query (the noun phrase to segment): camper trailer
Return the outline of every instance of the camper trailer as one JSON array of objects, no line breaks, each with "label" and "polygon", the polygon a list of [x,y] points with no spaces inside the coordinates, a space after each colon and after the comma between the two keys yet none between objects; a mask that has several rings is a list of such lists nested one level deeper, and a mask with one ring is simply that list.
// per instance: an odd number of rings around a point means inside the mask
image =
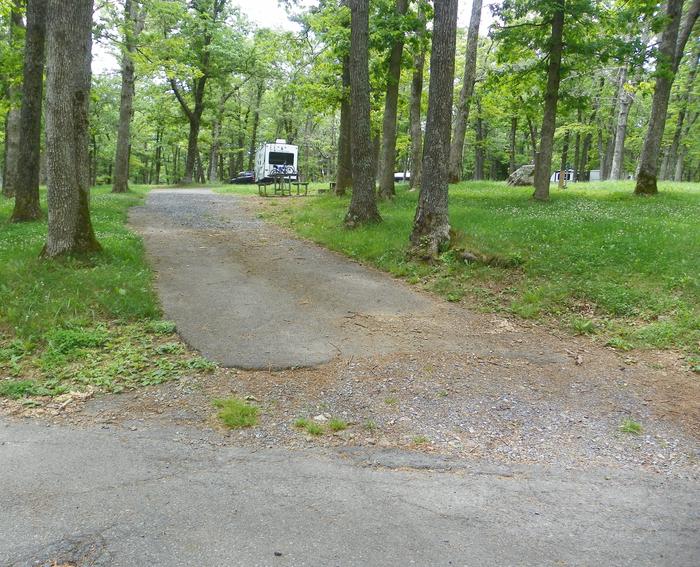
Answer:
[{"label": "camper trailer", "polygon": [[289,144],[283,139],[278,139],[273,143],[263,143],[258,150],[256,156],[255,177],[258,182],[272,179],[272,176],[276,174],[285,174],[295,180],[298,174],[297,168],[298,160],[298,146]]}]

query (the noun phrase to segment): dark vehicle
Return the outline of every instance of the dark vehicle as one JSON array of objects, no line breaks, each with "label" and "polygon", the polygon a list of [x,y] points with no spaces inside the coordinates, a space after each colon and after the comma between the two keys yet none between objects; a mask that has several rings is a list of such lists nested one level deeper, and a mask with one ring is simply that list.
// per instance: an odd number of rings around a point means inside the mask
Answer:
[{"label": "dark vehicle", "polygon": [[250,184],[255,182],[255,176],[253,171],[243,171],[238,173],[238,176],[230,180],[230,183],[235,184]]}]

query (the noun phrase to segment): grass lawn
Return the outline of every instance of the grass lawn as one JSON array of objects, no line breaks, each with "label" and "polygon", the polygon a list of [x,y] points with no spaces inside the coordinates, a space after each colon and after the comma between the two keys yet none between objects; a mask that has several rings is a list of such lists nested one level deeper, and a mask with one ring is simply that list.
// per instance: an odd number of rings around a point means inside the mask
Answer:
[{"label": "grass lawn", "polygon": [[211,370],[211,363],[189,353],[175,335],[174,325],[162,320],[159,304],[152,285],[152,273],[146,263],[142,241],[125,226],[127,208],[141,203],[146,191],[144,187],[134,187],[131,194],[113,196],[106,187],[93,190],[91,207],[94,226],[104,250],[86,260],[47,261],[38,258],[46,237],[46,222],[9,224],[12,200],[0,199],[0,396],[15,398],[37,395],[54,395],[91,386],[103,391],[119,391],[141,385],[153,384],[176,378],[182,374]]},{"label": "grass lawn", "polygon": [[509,188],[498,182],[468,182],[450,187],[451,224],[458,233],[458,247],[502,260],[505,267],[464,263],[454,251],[447,252],[435,266],[409,260],[405,255],[418,195],[399,185],[396,200],[379,205],[384,223],[349,231],[341,226],[349,200],[328,195],[310,199],[270,199],[262,216],[292,227],[300,235],[434,291],[450,301],[461,301],[485,311],[499,311],[562,326],[577,334],[590,334],[614,348],[678,348],[691,355],[696,366],[700,337],[700,221],[700,185],[661,183],[661,195],[650,199],[632,196],[632,182],[591,183],[561,191],[553,187],[551,202],[543,204],[530,200],[531,188]]}]

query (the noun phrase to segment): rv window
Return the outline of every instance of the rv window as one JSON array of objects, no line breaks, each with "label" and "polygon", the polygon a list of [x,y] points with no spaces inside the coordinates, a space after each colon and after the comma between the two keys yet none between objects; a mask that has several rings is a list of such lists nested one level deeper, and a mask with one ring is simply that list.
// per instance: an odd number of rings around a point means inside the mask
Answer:
[{"label": "rv window", "polygon": [[294,165],[294,154],[290,153],[274,152],[269,152],[269,165]]}]

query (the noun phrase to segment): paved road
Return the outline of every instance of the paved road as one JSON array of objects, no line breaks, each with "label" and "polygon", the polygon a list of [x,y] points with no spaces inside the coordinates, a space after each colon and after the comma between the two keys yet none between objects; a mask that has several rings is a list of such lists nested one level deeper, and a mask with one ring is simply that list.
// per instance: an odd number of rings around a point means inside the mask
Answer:
[{"label": "paved road", "polygon": [[218,195],[206,189],[189,190],[159,190],[150,192],[145,207],[132,209],[130,222],[144,237],[148,254],[158,274],[157,287],[167,316],[176,321],[181,336],[204,355],[224,365],[242,368],[283,368],[309,366],[327,362],[337,355],[366,355],[396,351],[405,341],[399,336],[386,334],[370,336],[366,328],[348,323],[349,318],[366,315],[375,317],[406,318],[430,311],[434,303],[383,274],[366,268],[316,246],[291,238],[274,226],[263,223],[242,206],[243,198],[232,195]]},{"label": "paved road", "polygon": [[0,420],[0,566],[63,565],[120,567],[233,566],[482,566],[495,565],[678,566],[698,565],[698,487],[686,481],[642,474],[632,476],[604,470],[555,472],[539,469],[467,468],[451,472],[430,472],[423,467],[442,467],[444,462],[404,453],[357,453],[344,458],[278,450],[252,450],[216,446],[200,440],[201,432],[170,429],[77,429]]}]

